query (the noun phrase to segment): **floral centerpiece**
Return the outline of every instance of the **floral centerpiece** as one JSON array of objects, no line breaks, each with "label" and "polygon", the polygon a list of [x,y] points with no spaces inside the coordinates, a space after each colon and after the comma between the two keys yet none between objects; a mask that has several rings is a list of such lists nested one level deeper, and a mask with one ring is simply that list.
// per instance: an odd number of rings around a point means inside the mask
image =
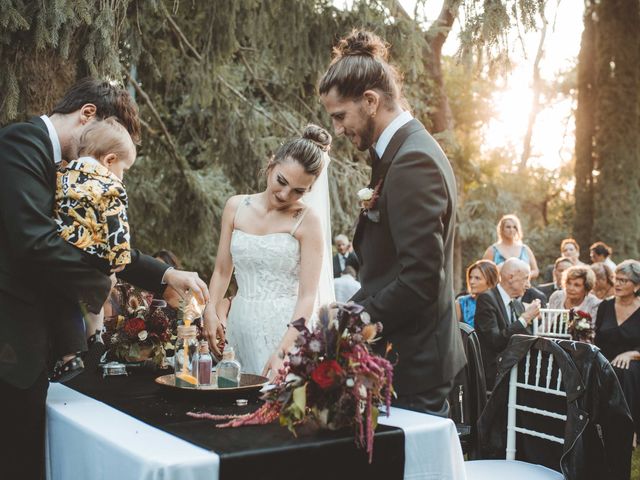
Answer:
[{"label": "floral centerpiece", "polygon": [[119,283],[115,288],[115,303],[119,304],[119,314],[113,317],[110,322],[105,321],[106,327],[105,343],[109,349],[110,353],[118,359],[126,361],[139,361],[151,359],[159,366],[163,364],[167,351],[174,348],[171,342],[171,322],[163,308],[167,304],[162,300],[154,300],[152,294],[143,291],[125,283]]},{"label": "floral centerpiece", "polygon": [[590,314],[581,310],[577,310],[571,309],[569,312],[569,320],[567,330],[573,340],[589,343],[593,343],[595,336],[595,331],[592,318]]},{"label": "floral centerpiece", "polygon": [[284,367],[279,373],[270,389],[263,395],[264,405],[252,414],[237,416],[212,415],[207,413],[188,413],[192,417],[219,420],[231,420],[217,427],[235,427],[245,425],[267,424],[279,419],[280,425],[287,426],[295,436],[295,427],[304,423],[310,423],[333,430],[347,427],[355,429],[355,441],[358,446],[366,448],[370,463],[372,459],[374,434],[380,407],[385,404],[388,416],[393,392],[392,384],[393,366],[387,359],[372,353],[371,346],[382,329],[381,323],[371,323],[368,315],[360,305],[351,304],[336,304],[337,308],[330,309],[325,307],[320,310],[319,320],[312,331],[307,328],[303,319],[297,320],[292,324],[300,333]]}]

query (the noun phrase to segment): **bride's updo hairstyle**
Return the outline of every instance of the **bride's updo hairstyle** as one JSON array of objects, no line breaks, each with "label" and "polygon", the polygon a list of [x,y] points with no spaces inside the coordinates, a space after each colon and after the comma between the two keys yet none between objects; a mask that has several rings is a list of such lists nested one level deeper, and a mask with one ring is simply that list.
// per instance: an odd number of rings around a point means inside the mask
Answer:
[{"label": "bride's updo hairstyle", "polygon": [[340,97],[344,98],[359,99],[366,90],[376,90],[381,92],[387,104],[401,100],[401,77],[395,67],[388,63],[388,46],[381,38],[371,32],[359,30],[353,30],[350,35],[342,39],[333,49],[333,56],[330,66],[320,81],[319,88],[320,96],[329,93],[331,89],[335,87]]},{"label": "bride's updo hairstyle", "polygon": [[300,137],[290,140],[279,147],[275,154],[269,163],[266,170],[267,174],[277,164],[282,163],[288,159],[292,159],[301,165],[306,173],[315,177],[319,176],[324,166],[324,154],[330,149],[332,138],[328,131],[314,124],[308,124]]}]

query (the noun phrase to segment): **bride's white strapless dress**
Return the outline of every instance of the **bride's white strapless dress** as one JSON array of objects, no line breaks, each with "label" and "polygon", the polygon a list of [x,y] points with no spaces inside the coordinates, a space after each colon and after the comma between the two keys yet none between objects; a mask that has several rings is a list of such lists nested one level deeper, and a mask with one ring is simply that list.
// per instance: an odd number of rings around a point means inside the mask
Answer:
[{"label": "bride's white strapless dress", "polygon": [[253,235],[234,228],[231,240],[230,249],[235,269],[234,273],[238,287],[237,294],[233,299],[227,322],[226,336],[229,343],[234,349],[243,372],[260,374],[267,361],[282,339],[292,318],[298,295],[300,263],[300,243],[291,233],[274,233],[263,235]]}]

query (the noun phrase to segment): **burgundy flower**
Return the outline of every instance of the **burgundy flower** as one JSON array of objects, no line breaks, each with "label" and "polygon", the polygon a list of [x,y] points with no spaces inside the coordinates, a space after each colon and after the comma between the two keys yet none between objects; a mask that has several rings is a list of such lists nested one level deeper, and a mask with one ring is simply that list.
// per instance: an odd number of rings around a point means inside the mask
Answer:
[{"label": "burgundy flower", "polygon": [[325,360],[318,365],[312,373],[311,376],[314,382],[322,389],[327,389],[335,385],[340,379],[343,374],[343,370],[339,364],[334,360]]},{"label": "burgundy flower", "polygon": [[127,335],[131,337],[137,336],[139,332],[145,329],[145,321],[141,318],[137,317],[132,319],[128,320],[124,326],[124,330]]}]

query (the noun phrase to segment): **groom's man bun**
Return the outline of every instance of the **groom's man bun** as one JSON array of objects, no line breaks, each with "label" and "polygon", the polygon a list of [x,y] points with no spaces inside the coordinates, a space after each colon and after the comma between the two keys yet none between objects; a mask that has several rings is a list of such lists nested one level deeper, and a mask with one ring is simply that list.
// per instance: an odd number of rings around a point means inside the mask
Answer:
[{"label": "groom's man bun", "polygon": [[330,66],[322,78],[319,85],[319,94],[324,95],[334,88],[340,97],[358,99],[368,90],[378,90],[386,100],[397,101],[401,99],[401,76],[394,66],[388,63],[388,45],[378,36],[371,32],[360,30],[353,30],[348,36],[340,40],[333,50],[333,56]]}]

